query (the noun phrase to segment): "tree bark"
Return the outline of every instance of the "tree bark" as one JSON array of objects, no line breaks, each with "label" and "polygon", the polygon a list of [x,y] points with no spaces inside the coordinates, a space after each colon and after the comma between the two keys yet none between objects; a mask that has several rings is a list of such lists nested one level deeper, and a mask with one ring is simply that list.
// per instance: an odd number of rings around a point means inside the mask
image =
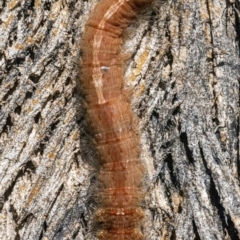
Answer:
[{"label": "tree bark", "polygon": [[[146,185],[148,193],[144,201],[146,216],[144,231],[147,240],[218,239],[240,239],[240,190],[239,177],[240,173],[239,146],[239,79],[240,2],[236,0],[180,0],[164,1],[156,0],[155,6],[142,14],[128,29],[124,37],[123,51],[131,54],[131,59],[126,62],[126,86],[133,89],[132,108],[140,120],[141,131],[142,158],[147,167]],[[0,5],[0,192],[0,239],[42,240],[79,239],[94,239],[91,225],[93,209],[91,191],[94,186],[96,159],[85,119],[84,103],[79,78],[80,42],[86,20],[97,1],[71,0],[1,0]]]}]

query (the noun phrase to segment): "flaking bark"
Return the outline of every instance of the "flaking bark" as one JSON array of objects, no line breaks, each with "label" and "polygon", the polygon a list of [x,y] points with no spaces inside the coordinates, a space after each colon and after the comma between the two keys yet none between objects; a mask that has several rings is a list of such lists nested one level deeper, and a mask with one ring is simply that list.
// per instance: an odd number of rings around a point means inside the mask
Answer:
[{"label": "flaking bark", "polygon": [[[148,178],[146,182],[148,193],[145,200],[145,208],[147,217],[144,230],[148,240],[167,239],[187,240],[196,239],[240,239],[239,132],[239,37],[240,2],[232,0],[176,0],[156,3],[157,6],[143,14],[126,32],[123,47],[126,52],[131,53],[131,58],[126,64],[126,86],[133,88],[132,105],[140,120],[141,131],[142,158],[147,164]],[[0,137],[0,239],[44,239],[93,239],[88,231],[91,227],[92,205],[89,197],[94,179],[93,169],[94,153],[86,124],[81,91],[77,87],[79,80],[80,41],[87,18],[96,1],[65,0],[15,0],[9,1],[1,0],[0,5]]]}]

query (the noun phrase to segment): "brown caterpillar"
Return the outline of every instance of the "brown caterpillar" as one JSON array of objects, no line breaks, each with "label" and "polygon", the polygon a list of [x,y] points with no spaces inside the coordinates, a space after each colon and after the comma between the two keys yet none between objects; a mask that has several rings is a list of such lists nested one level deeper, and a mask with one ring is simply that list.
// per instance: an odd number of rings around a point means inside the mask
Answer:
[{"label": "brown caterpillar", "polygon": [[135,19],[139,11],[144,8],[152,2],[152,0],[100,0],[91,14],[86,24],[81,45],[82,49],[82,63],[81,74],[83,87],[85,95],[87,112],[98,152],[100,169],[99,180],[101,187],[97,197],[100,204],[95,213],[95,221],[99,228],[97,232],[97,238],[104,240],[139,240],[144,239],[141,230],[141,221],[144,215],[141,205],[144,195],[142,188],[143,184],[144,169],[140,157],[140,148],[138,132],[138,125],[133,114],[128,98],[127,92],[124,88],[124,59],[121,54],[122,34],[131,21]]}]

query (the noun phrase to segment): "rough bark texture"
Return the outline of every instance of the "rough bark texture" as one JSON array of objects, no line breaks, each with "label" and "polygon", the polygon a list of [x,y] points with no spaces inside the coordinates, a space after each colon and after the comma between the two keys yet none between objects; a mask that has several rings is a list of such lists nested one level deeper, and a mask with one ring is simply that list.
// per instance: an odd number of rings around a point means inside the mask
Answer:
[{"label": "rough bark texture", "polygon": [[[140,119],[141,129],[142,158],[147,164],[148,179],[146,181],[148,192],[145,201],[146,220],[145,227],[146,240],[169,239],[185,240],[198,239],[240,239],[240,192],[239,177],[240,173],[239,150],[239,70],[240,4],[238,0],[175,0],[162,3],[157,2],[157,7],[140,17],[127,31],[124,43],[124,50],[132,53],[132,57],[126,66],[126,86],[134,88],[132,107]],[[89,199],[89,194],[94,178],[92,162],[94,155],[84,118],[85,114],[83,108],[81,93],[76,86],[79,81],[79,63],[80,49],[79,44],[87,18],[97,1],[69,0],[0,0],[0,133],[0,239],[21,239],[25,240],[48,239],[92,239],[91,230],[92,203]]]}]

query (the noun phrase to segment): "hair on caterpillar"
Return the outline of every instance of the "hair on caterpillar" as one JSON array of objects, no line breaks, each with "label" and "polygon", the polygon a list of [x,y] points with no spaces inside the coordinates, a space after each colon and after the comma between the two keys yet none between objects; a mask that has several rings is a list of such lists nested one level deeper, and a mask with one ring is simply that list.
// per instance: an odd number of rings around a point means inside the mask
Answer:
[{"label": "hair on caterpillar", "polygon": [[82,49],[81,84],[85,97],[85,104],[87,118],[86,123],[89,122],[91,134],[94,138],[86,144],[91,144],[96,151],[91,152],[90,147],[84,150],[88,155],[93,156],[93,163],[96,158],[95,167],[97,174],[89,193],[90,198],[95,207],[92,220],[93,224],[91,231],[98,239],[105,240],[140,240],[144,239],[142,232],[144,218],[143,201],[146,193],[145,188],[145,170],[141,157],[141,152],[139,130],[139,121],[133,113],[130,103],[131,90],[124,88],[124,63],[126,63],[126,54],[121,53],[123,31],[136,17],[138,13],[152,2],[148,0],[101,0],[95,7],[86,24],[85,30],[81,44]]},{"label": "hair on caterpillar", "polygon": [[[93,181],[89,190],[88,201],[91,205],[90,212],[95,213],[92,219],[92,224],[88,231],[86,239],[93,239],[94,235],[99,237],[99,232],[103,229],[107,229],[112,223],[116,221],[116,217],[112,216],[112,219],[109,219],[108,214],[106,211],[107,207],[102,205],[102,200],[99,198],[104,198],[104,194],[100,190],[104,188],[104,181],[109,180],[106,176],[108,174],[106,170],[104,174],[100,169],[100,173],[96,180],[96,174],[94,174],[94,178],[92,178]],[[135,217],[134,224],[136,225],[143,224],[144,222],[143,214],[141,209],[145,207],[145,202],[141,201],[139,208],[135,209]],[[135,198],[139,198],[144,199],[146,191],[146,184],[145,177],[142,178],[141,189],[144,190],[137,194],[137,191],[135,194]],[[134,170],[136,176],[136,173],[145,172],[144,167],[137,161],[139,168],[136,170]],[[128,220],[126,216],[124,221],[132,221],[132,219]],[[120,172],[115,172],[116,175],[123,174]],[[141,238],[128,238],[131,239],[143,239]],[[102,239],[112,239],[110,238],[99,238]],[[119,165],[120,170],[123,168]],[[119,239],[121,238],[116,238]]]}]

